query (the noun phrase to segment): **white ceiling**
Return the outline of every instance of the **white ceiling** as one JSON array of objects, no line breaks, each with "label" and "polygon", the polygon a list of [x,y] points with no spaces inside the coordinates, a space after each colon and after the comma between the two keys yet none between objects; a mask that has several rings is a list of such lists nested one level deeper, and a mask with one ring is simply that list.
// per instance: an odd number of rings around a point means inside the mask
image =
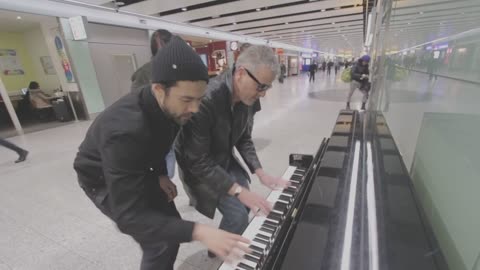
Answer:
[{"label": "white ceiling", "polygon": [[[55,18],[43,16],[24,13],[6,11],[4,10],[0,10],[0,31],[5,32],[25,32],[32,29],[40,27],[40,22],[55,22]],[[16,19],[19,15],[22,19]]]},{"label": "white ceiling", "polygon": [[[190,24],[238,34],[242,34],[332,53],[351,51],[358,54],[362,49],[364,24],[363,7],[364,0],[323,0],[319,1],[311,0],[207,0],[117,0],[125,3],[121,10],[160,17],[165,20]],[[423,43],[432,40],[459,33],[480,26],[480,0],[394,0],[388,41],[388,48],[394,50]],[[79,0],[88,3],[104,5],[111,5],[112,1],[100,0]]]},{"label": "white ceiling", "polygon": [[387,38],[387,50],[398,50],[407,48],[434,40],[450,36],[472,29],[480,27],[480,0],[405,0],[394,2],[391,17],[391,23]]}]

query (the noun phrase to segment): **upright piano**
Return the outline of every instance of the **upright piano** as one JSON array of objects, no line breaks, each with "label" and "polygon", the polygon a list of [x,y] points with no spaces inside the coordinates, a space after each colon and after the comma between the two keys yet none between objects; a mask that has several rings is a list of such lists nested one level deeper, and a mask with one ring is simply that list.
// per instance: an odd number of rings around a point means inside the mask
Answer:
[{"label": "upright piano", "polygon": [[291,186],[283,190],[272,191],[266,199],[273,204],[273,211],[267,216],[255,216],[242,235],[251,240],[250,248],[254,251],[235,262],[222,264],[219,270],[366,270],[448,270],[447,266],[428,223],[423,216],[421,208],[417,203],[409,175],[382,114],[378,112],[363,112],[343,110],[339,114],[330,138],[323,138],[315,155],[291,154],[289,158],[289,166],[282,177],[290,180]]}]

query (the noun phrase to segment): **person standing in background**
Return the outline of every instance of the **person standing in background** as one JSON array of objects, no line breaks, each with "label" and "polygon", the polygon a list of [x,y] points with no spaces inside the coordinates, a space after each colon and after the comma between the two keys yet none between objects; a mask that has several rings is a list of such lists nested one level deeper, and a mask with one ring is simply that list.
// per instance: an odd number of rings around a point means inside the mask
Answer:
[{"label": "person standing in background", "polygon": [[347,101],[347,109],[350,109],[350,104],[351,98],[355,90],[358,89],[362,92],[363,96],[362,101],[362,105],[361,110],[365,110],[366,103],[368,99],[368,93],[369,89],[366,88],[367,83],[368,85],[370,55],[364,55],[354,64],[351,71],[351,75],[352,81],[351,80],[350,90]]},{"label": "person standing in background", "polygon": [[281,65],[280,66],[280,73],[279,78],[278,78],[280,83],[283,83],[285,77],[286,71],[286,67],[284,62],[282,61]]},{"label": "person standing in background", "polygon": [[19,163],[25,161],[27,157],[29,152],[8,141],[4,139],[0,138],[0,145],[17,153],[19,157],[15,162],[15,163]]},{"label": "person standing in background", "polygon": [[[133,92],[138,92],[146,86],[151,84],[152,70],[152,61],[149,61],[141,67],[132,75],[131,79],[132,83],[131,90]],[[152,35],[150,42],[151,54],[152,52],[152,59],[157,53],[157,52],[167,45],[171,41],[172,35],[168,30],[160,29],[155,31]],[[176,162],[174,149],[172,148],[166,157],[168,176],[173,179],[175,172],[175,168]]]}]

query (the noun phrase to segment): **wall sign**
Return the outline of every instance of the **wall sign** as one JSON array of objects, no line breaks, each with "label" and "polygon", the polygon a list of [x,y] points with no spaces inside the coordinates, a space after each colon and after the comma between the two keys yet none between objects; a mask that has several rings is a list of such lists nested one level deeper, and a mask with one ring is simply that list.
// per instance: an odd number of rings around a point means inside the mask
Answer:
[{"label": "wall sign", "polygon": [[1,73],[7,76],[16,75],[23,75],[26,73],[25,72],[18,57],[16,50],[12,49],[0,49],[0,69]]},{"label": "wall sign", "polygon": [[59,35],[55,35],[55,45],[57,49],[58,54],[59,54],[67,81],[67,82],[71,83],[75,82],[75,81],[69,60],[66,54],[65,48],[64,48],[62,40]]},{"label": "wall sign", "polygon": [[87,39],[87,35],[84,24],[82,16],[77,16],[67,19],[69,20],[70,28],[71,28],[74,40],[85,40]]}]

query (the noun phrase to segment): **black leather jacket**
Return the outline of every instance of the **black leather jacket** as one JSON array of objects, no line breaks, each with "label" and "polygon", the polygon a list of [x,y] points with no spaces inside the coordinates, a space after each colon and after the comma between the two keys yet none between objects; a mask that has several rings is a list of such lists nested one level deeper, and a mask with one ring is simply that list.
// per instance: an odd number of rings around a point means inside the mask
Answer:
[{"label": "black leather jacket", "polygon": [[[180,170],[180,176],[184,184],[185,189],[198,211],[208,217],[213,218],[220,196],[225,195],[232,186],[235,181],[227,171],[232,162],[239,162],[234,155],[234,146],[238,151],[253,174],[257,168],[261,168],[251,136],[250,116],[252,118],[252,107],[247,106],[242,103],[232,104],[232,71],[229,70],[209,82],[206,96],[203,100],[198,113],[184,126],[177,137],[176,148],[176,155]],[[244,174],[248,179],[248,172]]]},{"label": "black leather jacket", "polygon": [[351,76],[352,80],[354,80],[362,83],[369,80],[361,80],[362,73],[363,74],[369,75],[369,66],[367,65],[363,65],[360,60],[353,65],[352,69],[351,73],[352,72]]},{"label": "black leather jacket", "polygon": [[126,95],[99,115],[91,125],[84,140],[80,146],[74,164],[80,186],[87,192],[97,206],[108,216],[114,220],[121,231],[132,236],[139,242],[160,242],[164,241],[178,243],[191,241],[193,229],[193,223],[171,215],[172,204],[168,202],[167,197],[159,185],[159,176],[167,174],[165,157],[171,148],[179,127],[163,113],[150,90],[150,86],[146,86],[140,91]]}]

